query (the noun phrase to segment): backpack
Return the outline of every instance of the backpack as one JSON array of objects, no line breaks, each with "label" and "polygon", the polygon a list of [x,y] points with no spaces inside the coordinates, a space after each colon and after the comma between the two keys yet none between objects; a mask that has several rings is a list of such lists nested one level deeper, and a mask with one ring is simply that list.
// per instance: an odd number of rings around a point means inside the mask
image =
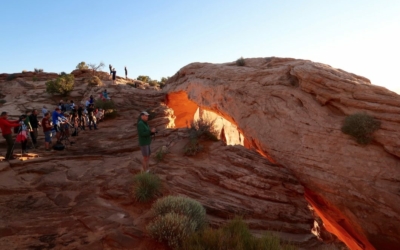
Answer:
[{"label": "backpack", "polygon": [[65,149],[65,146],[61,143],[56,143],[53,147],[54,150],[61,151]]}]

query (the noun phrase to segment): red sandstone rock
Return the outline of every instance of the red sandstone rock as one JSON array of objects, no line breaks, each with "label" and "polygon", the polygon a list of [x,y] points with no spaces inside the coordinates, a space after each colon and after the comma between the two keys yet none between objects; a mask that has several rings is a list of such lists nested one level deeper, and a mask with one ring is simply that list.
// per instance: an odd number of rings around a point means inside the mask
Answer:
[{"label": "red sandstone rock", "polygon": [[[246,59],[246,66],[240,67],[233,63],[220,64],[194,63],[183,68],[174,76],[170,78],[164,90],[168,93],[167,105],[174,110],[176,126],[182,127],[193,118],[197,107],[213,112],[233,123],[245,138],[244,145],[257,151],[272,162],[276,162],[291,170],[306,190],[306,197],[323,220],[327,228],[334,233],[352,249],[397,249],[400,244],[400,197],[399,193],[400,173],[400,99],[398,95],[382,87],[371,85],[368,79],[322,64],[309,61],[286,58],[260,58],[258,59]],[[341,126],[346,115],[361,111],[370,114],[382,122],[381,128],[374,133],[375,140],[372,144],[365,146],[358,145],[353,139],[341,132]]]}]

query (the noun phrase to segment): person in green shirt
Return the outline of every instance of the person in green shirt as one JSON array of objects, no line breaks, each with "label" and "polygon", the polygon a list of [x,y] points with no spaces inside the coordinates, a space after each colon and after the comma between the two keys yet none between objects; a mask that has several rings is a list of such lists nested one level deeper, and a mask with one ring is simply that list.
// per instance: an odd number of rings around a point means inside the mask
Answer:
[{"label": "person in green shirt", "polygon": [[143,171],[144,171],[148,172],[149,162],[151,151],[150,147],[151,141],[151,135],[155,133],[157,129],[153,128],[151,130],[147,122],[149,117],[149,116],[148,112],[142,111],[138,122],[137,125],[137,129],[138,133],[139,143],[143,157]]}]

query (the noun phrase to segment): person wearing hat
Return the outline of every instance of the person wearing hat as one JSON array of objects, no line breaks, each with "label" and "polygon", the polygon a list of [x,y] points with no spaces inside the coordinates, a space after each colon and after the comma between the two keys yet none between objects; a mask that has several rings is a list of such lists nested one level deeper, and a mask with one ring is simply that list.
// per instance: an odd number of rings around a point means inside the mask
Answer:
[{"label": "person wearing hat", "polygon": [[138,133],[139,143],[143,157],[143,171],[144,171],[148,172],[149,162],[151,151],[150,147],[151,141],[151,135],[155,133],[157,129],[153,128],[151,130],[147,122],[149,117],[149,115],[146,111],[142,111],[140,115],[139,120],[137,124],[137,129]]}]

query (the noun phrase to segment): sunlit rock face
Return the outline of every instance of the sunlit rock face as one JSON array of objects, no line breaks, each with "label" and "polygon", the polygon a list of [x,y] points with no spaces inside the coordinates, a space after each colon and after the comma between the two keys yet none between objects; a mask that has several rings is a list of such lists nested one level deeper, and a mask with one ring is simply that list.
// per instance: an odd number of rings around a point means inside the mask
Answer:
[{"label": "sunlit rock face", "polygon": [[[218,64],[194,63],[186,66],[170,79],[165,90],[168,94],[167,105],[173,109],[176,114],[175,124],[185,126],[186,121],[194,118],[197,108],[209,111],[233,124],[244,137],[243,143],[246,147],[254,149],[272,162],[276,162],[291,170],[306,189],[306,198],[320,215],[327,227],[352,249],[397,249],[400,244],[400,197],[399,193],[400,173],[400,99],[398,95],[381,87],[372,85],[368,79],[322,64],[309,61],[286,58],[245,59],[246,65],[241,68],[234,63]],[[366,112],[381,121],[381,128],[374,133],[375,140],[371,145],[362,146],[341,132],[341,126],[345,117],[356,112]],[[180,106],[173,105],[175,95],[180,101]]]}]

